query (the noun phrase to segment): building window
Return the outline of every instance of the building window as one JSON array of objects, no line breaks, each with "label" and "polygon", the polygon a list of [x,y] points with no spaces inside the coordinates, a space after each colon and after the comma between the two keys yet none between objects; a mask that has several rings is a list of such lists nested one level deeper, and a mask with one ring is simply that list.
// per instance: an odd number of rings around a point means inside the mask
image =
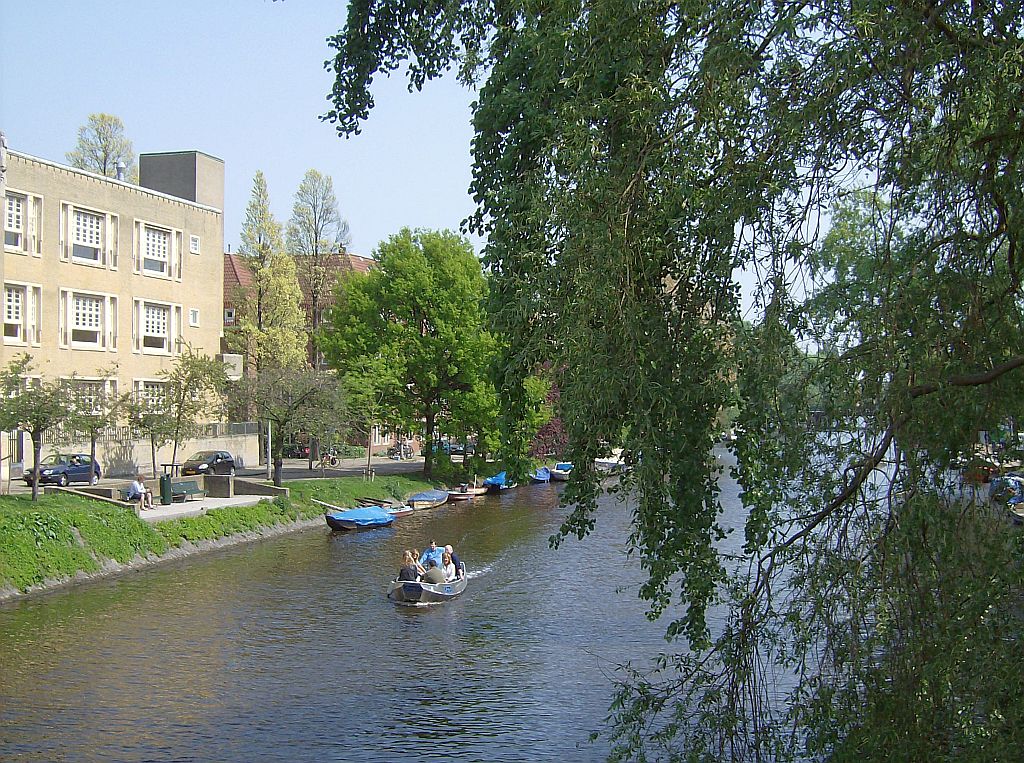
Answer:
[{"label": "building window", "polygon": [[224,308],[224,325],[234,325],[235,321],[235,308]]},{"label": "building window", "polygon": [[189,250],[191,254],[200,254],[201,250],[201,240],[199,236],[195,235],[191,235],[189,239]]},{"label": "building window", "polygon": [[143,271],[149,274],[167,276],[169,272],[170,231],[157,229],[149,226],[144,226],[143,261]]},{"label": "building window", "polygon": [[5,342],[9,338],[20,343],[25,341],[24,329],[25,307],[25,287],[6,285],[5,290],[4,333]]},{"label": "building window", "polygon": [[39,344],[38,328],[41,287],[32,285],[7,283],[4,287],[4,302],[3,343],[8,344]]},{"label": "building window", "polygon": [[61,290],[61,346],[73,349],[116,350],[117,332],[117,318],[116,313],[117,297],[110,295]]},{"label": "building window", "polygon": [[41,198],[8,190],[4,197],[3,220],[4,248],[9,251],[25,254],[31,253],[38,255],[40,251],[38,232],[40,225],[42,202]]},{"label": "building window", "polygon": [[10,193],[6,197],[6,204],[4,224],[4,246],[24,250],[26,218],[25,212],[27,204],[27,200],[25,196]]},{"label": "building window", "polygon": [[72,259],[84,260],[100,264],[102,256],[103,237],[102,233],[104,220],[100,215],[82,210],[74,209],[73,214]]},{"label": "building window", "polygon": [[189,308],[189,325],[192,327],[200,327],[200,310],[197,308]]},{"label": "building window", "polygon": [[178,351],[182,321],[182,306],[136,299],[134,314],[135,338],[135,351],[151,354],[172,354]]},{"label": "building window", "polygon": [[166,394],[165,382],[145,380],[135,380],[135,392],[136,400],[145,408],[150,411],[160,411],[164,406],[164,402]]},{"label": "building window", "polygon": [[76,405],[78,412],[90,415],[100,415],[111,406],[108,404],[116,398],[116,380],[110,379],[74,379],[72,383],[76,399]]},{"label": "building window", "polygon": [[181,247],[181,232],[136,220],[136,251],[135,272],[148,276],[181,279],[181,264],[179,255]]},{"label": "building window", "polygon": [[62,208],[61,233],[62,237],[61,258],[75,263],[116,269],[117,265],[117,216],[98,211],[63,203]]}]

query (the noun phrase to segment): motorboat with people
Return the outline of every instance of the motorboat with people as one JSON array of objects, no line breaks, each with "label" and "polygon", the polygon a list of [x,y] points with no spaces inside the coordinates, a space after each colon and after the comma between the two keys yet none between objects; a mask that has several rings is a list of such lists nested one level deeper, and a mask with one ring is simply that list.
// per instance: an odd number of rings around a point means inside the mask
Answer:
[{"label": "motorboat with people", "polygon": [[388,585],[387,596],[391,601],[402,604],[429,604],[445,602],[455,598],[463,593],[467,586],[467,578],[464,564],[460,567],[461,575],[451,582],[437,583],[429,583],[421,580],[415,581],[392,580]]}]

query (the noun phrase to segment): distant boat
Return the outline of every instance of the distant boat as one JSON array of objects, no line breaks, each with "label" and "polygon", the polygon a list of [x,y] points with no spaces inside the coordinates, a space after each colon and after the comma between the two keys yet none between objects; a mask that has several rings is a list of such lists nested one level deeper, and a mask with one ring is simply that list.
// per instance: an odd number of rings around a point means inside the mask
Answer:
[{"label": "distant boat", "polygon": [[486,488],[488,493],[498,493],[502,491],[516,487],[518,483],[507,483],[507,471],[503,471],[493,476],[486,478],[483,483]]},{"label": "distant boat", "polygon": [[547,483],[551,481],[552,477],[551,470],[546,466],[541,466],[532,474],[530,476],[531,482],[536,483]]},{"label": "distant boat", "polygon": [[573,468],[573,464],[569,462],[559,462],[550,468],[550,478],[554,481],[568,481],[568,480]]},{"label": "distant boat", "polygon": [[467,577],[465,571],[465,565],[462,565],[461,576],[455,580],[445,583],[432,584],[420,581],[408,581],[394,580],[389,583],[387,594],[388,598],[397,603],[410,604],[425,604],[445,602],[458,596],[467,588]]},{"label": "distant boat", "polygon": [[466,483],[461,485],[457,490],[448,490],[448,500],[454,502],[470,500],[477,496],[485,494],[488,488],[484,486],[478,487]]},{"label": "distant boat", "polygon": [[613,449],[610,457],[595,459],[594,464],[595,469],[608,475],[612,475],[619,474],[625,471],[626,466],[622,456],[623,452],[622,449]]},{"label": "distant boat", "polygon": [[330,509],[325,514],[325,519],[329,527],[334,530],[356,530],[371,529],[390,526],[396,517],[380,506],[373,506],[345,509],[314,499],[315,502]]},{"label": "distant boat", "polygon": [[407,499],[406,504],[414,510],[422,510],[436,507],[448,501],[449,495],[447,490],[433,489],[414,494]]}]

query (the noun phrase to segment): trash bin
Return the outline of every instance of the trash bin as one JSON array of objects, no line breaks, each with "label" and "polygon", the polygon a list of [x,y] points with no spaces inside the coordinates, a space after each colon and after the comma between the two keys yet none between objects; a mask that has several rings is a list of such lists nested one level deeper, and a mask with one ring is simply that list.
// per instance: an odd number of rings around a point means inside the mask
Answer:
[{"label": "trash bin", "polygon": [[171,478],[169,474],[160,475],[159,482],[160,501],[162,505],[168,505],[172,504]]}]

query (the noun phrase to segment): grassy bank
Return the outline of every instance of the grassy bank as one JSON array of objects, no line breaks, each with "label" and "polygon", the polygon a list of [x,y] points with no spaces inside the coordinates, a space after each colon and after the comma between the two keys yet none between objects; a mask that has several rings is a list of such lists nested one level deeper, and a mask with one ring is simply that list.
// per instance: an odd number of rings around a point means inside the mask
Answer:
[{"label": "grassy bank", "polygon": [[105,569],[117,569],[139,558],[157,558],[188,543],[211,541],[322,516],[323,508],[312,502],[313,498],[341,506],[351,506],[358,497],[401,498],[430,486],[426,482],[403,476],[388,476],[369,483],[354,477],[289,482],[291,497],[263,501],[256,505],[229,507],[210,511],[204,516],[171,520],[154,524],[142,521],[131,510],[68,494],[43,495],[35,505],[27,496],[0,496],[0,588],[22,592],[38,587],[66,582],[80,573],[97,573]]}]

